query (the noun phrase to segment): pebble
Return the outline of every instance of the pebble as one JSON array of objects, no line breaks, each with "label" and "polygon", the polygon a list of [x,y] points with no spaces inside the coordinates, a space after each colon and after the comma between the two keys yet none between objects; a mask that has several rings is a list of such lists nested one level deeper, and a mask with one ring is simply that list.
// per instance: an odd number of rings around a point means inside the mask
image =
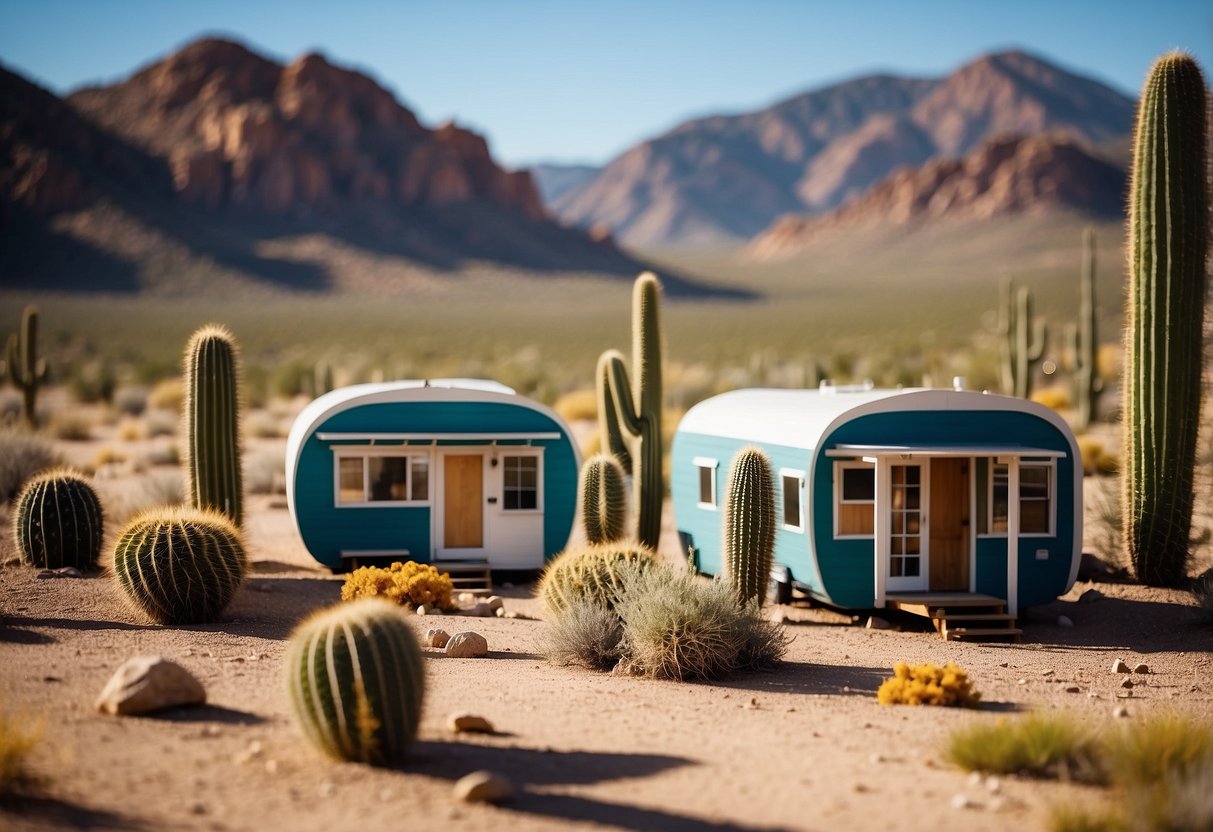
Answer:
[{"label": "pebble", "polygon": [[430,611],[430,607],[424,604],[421,604],[416,609],[416,614],[419,616],[423,616],[427,615]]},{"label": "pebble", "polygon": [[337,790],[336,785],[330,781],[325,781],[320,784],[318,789],[320,797],[325,798],[333,796]]},{"label": "pebble", "polygon": [[468,631],[454,634],[448,641],[445,648],[447,656],[454,658],[476,658],[486,656],[488,651],[487,641],[484,636],[474,632]]},{"label": "pebble", "polygon": [[498,607],[494,612],[496,617],[501,618],[506,617],[506,611],[503,607]]},{"label": "pebble", "polygon": [[1022,685],[1026,685],[1027,683],[1027,679],[1025,678],[1020,678],[1017,683],[1017,684]]},{"label": "pebble", "polygon": [[1063,615],[1059,615],[1057,619],[1057,625],[1061,627],[1073,627],[1075,622],[1067,616]]},{"label": "pebble", "polygon": [[1010,667],[1009,666],[1009,662],[1001,662],[1000,664],[999,662],[999,667],[1006,668]]},{"label": "pebble", "polygon": [[1137,663],[1133,668],[1133,672],[1137,674],[1149,674],[1150,672],[1148,665],[1144,663]]},{"label": "pebble", "polygon": [[453,787],[453,794],[456,799],[465,802],[475,802],[498,803],[510,800],[513,796],[513,788],[507,779],[490,771],[482,770],[467,775],[456,782]]},{"label": "pebble", "polygon": [[1046,677],[1051,677],[1055,675],[1055,671],[1051,669],[1047,670],[1045,670],[1042,675]]},{"label": "pebble", "polygon": [[1127,708],[1123,706],[1119,706],[1113,709],[1113,718],[1129,718],[1129,712]]},{"label": "pebble", "polygon": [[1065,692],[1070,693],[1077,693],[1081,692],[1081,688],[1077,684],[1072,684],[1065,687]]},{"label": "pebble", "polygon": [[871,630],[888,630],[891,626],[887,620],[876,616],[870,616],[865,624],[865,628]]},{"label": "pebble", "polygon": [[178,664],[158,656],[140,656],[129,659],[117,670],[104,687],[95,704],[98,711],[115,715],[135,715],[172,707],[200,705],[206,702],[206,692],[201,682]]},{"label": "pebble", "polygon": [[263,753],[263,747],[261,742],[253,740],[246,749],[235,756],[234,761],[238,764],[244,764],[249,762]]},{"label": "pebble", "polygon": [[1078,602],[1083,604],[1098,601],[1104,598],[1104,594],[1098,590],[1093,588],[1090,588],[1083,592],[1078,598]]},{"label": "pebble", "polygon": [[953,809],[960,810],[975,808],[975,805],[966,795],[958,793],[953,796],[950,802],[950,804]]},{"label": "pebble", "polygon": [[430,647],[440,649],[445,648],[450,639],[450,635],[446,631],[441,629],[432,628],[427,630],[424,639],[424,645]]},{"label": "pebble", "polygon": [[496,733],[492,724],[485,718],[477,715],[467,714],[457,714],[450,717],[448,721],[448,728],[455,733],[475,733],[492,734]]},{"label": "pebble", "polygon": [[485,602],[494,612],[504,608],[504,599],[498,595],[488,596]]},{"label": "pebble", "polygon": [[459,606],[463,607],[470,606],[476,603],[477,599],[473,593],[467,591],[458,593],[457,600]]},{"label": "pebble", "polygon": [[1128,673],[1132,670],[1121,658],[1116,658],[1112,664],[1111,673]]},{"label": "pebble", "polygon": [[1126,677],[1122,682],[1120,687],[1130,689],[1134,687],[1134,683],[1132,679]]}]

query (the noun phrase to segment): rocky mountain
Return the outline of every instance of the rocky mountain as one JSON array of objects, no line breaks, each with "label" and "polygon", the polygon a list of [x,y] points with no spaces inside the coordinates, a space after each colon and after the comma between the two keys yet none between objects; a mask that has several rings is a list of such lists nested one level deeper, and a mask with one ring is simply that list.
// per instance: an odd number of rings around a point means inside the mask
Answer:
[{"label": "rocky mountain", "polygon": [[607,242],[561,226],[547,216],[529,172],[505,170],[493,160],[484,137],[449,123],[429,130],[388,91],[366,75],[334,65],[321,55],[307,53],[284,67],[235,42],[205,38],[111,86],[82,89],[62,100],[6,70],[0,77],[0,286],[54,283],[61,249],[74,247],[79,259],[95,253],[140,282],[172,283],[167,264],[204,261],[297,288],[343,285],[332,264],[268,263],[264,251],[284,239],[311,239],[309,253],[287,252],[286,259],[318,258],[317,250],[358,250],[364,263],[383,256],[445,269],[467,261],[490,261],[544,270],[634,271],[637,266]]},{"label": "rocky mountain", "polygon": [[586,228],[605,223],[620,241],[635,246],[680,245],[748,239],[785,213],[826,212],[859,195],[900,167],[919,165],[931,158],[964,155],[985,139],[1002,134],[1063,133],[1085,143],[1103,144],[1129,133],[1132,125],[1134,101],[1097,81],[1070,73],[1026,53],[1010,51],[981,57],[941,79],[913,79],[882,75],[861,78],[802,94],[753,113],[696,119],[632,148],[613,160],[591,181],[556,198],[548,207],[564,221]]},{"label": "rocky mountain", "polygon": [[546,163],[532,166],[530,172],[544,204],[550,205],[566,193],[587,183],[599,173],[600,168],[588,165],[574,165]]},{"label": "rocky mountain", "polygon": [[1120,214],[1126,191],[1126,171],[1088,152],[1081,144],[1064,133],[1024,137],[1006,136],[989,140],[961,158],[935,159],[919,167],[900,169],[859,197],[832,212],[814,216],[785,216],[754,238],[745,253],[753,259],[766,260],[788,257],[804,250],[824,235],[843,230],[887,228],[910,228],[938,221],[986,221],[997,217],[1067,210],[1095,217],[1113,218]]}]

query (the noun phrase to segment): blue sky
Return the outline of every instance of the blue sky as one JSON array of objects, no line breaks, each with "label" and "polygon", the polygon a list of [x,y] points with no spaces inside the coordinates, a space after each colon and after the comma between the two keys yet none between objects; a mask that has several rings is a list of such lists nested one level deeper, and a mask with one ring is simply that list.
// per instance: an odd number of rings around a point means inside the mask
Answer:
[{"label": "blue sky", "polygon": [[1213,72],[1213,4],[1207,0],[997,2],[936,0],[840,3],[773,0],[676,2],[505,0],[295,2],[127,0],[0,0],[0,61],[61,94],[89,82],[116,80],[204,33],[232,35],[274,58],[287,60],[305,51],[322,51],[334,62],[367,70],[431,126],[450,118],[487,134],[495,156],[513,166],[541,160],[602,163],[638,140],[660,133],[689,116],[754,109],[803,90],[877,70],[936,77],[984,51],[1022,47],[1135,95],[1154,56],[1175,47],[1190,50],[1208,73]]}]

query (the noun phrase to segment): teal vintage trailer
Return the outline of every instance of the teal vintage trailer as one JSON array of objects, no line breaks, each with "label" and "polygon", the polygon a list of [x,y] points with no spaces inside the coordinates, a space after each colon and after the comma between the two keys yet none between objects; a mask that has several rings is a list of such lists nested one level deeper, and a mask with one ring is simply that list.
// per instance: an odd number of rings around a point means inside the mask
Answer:
[{"label": "teal vintage trailer", "polygon": [[1056,413],[1031,401],[962,390],[886,390],[824,386],[815,390],[744,389],[713,397],[693,407],[682,420],[673,442],[672,488],[678,531],[699,570],[711,574],[721,571],[721,510],[730,460],[740,448],[754,444],[771,457],[778,507],[774,578],[784,591],[793,585],[813,598],[838,607],[859,609],[900,606],[918,611],[961,605],[975,597],[1003,600],[1010,619],[1023,607],[1052,601],[1074,584],[1082,552],[1082,470],[1074,434]]},{"label": "teal vintage trailer", "polygon": [[311,402],[297,417],[288,437],[286,460],[287,502],[306,549],[321,563],[337,571],[358,560],[385,559],[425,562],[479,562],[494,570],[537,569],[566,545],[575,513],[579,452],[567,425],[554,411],[494,382],[458,379],[356,385],[335,390]]}]

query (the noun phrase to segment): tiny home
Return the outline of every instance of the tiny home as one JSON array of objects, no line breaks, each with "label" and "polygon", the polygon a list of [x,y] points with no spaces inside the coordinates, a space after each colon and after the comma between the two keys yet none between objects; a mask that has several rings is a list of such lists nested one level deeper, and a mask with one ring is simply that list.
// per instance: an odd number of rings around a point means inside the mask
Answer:
[{"label": "tiny home", "polygon": [[886,390],[822,386],[815,390],[744,389],[713,397],[693,407],[682,420],[672,444],[672,492],[679,534],[697,568],[710,574],[721,570],[721,510],[732,455],[749,444],[762,448],[771,458],[778,508],[774,577],[785,594],[791,585],[820,601],[842,608],[905,607],[925,599],[949,606],[977,598],[1000,599],[1012,620],[1022,607],[1048,602],[1067,592],[1075,580],[1082,552],[1082,469],[1077,444],[1067,424],[1054,412],[1029,400],[958,390]]},{"label": "tiny home", "polygon": [[309,552],[319,562],[337,571],[360,559],[385,558],[432,563],[479,562],[492,569],[537,569],[566,545],[575,513],[579,453],[567,425],[555,412],[495,382],[449,379],[354,385],[332,391],[310,403],[298,416],[289,434],[286,455],[287,500],[291,515]]}]

